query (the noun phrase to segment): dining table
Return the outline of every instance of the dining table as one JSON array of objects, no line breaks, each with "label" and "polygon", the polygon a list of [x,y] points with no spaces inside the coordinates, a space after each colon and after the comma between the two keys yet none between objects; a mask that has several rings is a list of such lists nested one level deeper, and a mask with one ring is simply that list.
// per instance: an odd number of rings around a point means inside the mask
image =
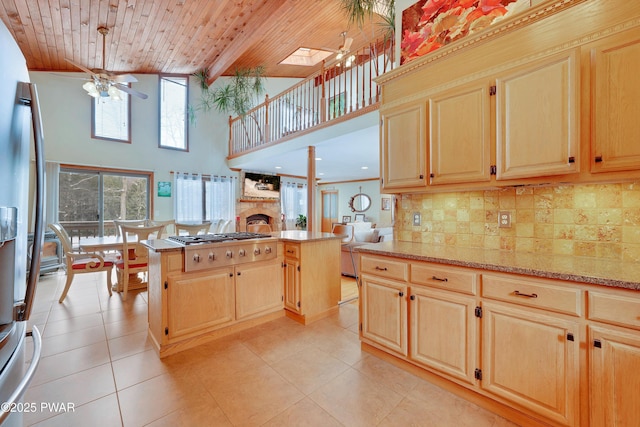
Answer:
[{"label": "dining table", "polygon": [[[89,252],[96,252],[103,253],[111,251],[117,251],[122,253],[124,246],[123,236],[102,236],[100,237],[93,237],[81,238],[79,241],[78,246],[82,251]],[[129,274],[129,290],[140,289],[146,289],[147,285],[147,281],[141,279],[137,273]],[[126,239],[129,246],[129,252],[130,256],[135,256],[135,252],[137,245],[137,236],[130,236]],[[118,279],[111,289],[117,292],[122,292],[122,285]]]}]

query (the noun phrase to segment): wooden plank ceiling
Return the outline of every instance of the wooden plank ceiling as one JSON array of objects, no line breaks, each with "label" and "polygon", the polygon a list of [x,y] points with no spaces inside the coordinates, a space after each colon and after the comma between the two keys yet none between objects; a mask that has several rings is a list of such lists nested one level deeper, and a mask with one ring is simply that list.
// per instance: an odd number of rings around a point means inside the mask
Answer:
[{"label": "wooden plank ceiling", "polygon": [[189,74],[207,67],[212,80],[221,75],[233,74],[236,68],[264,65],[268,76],[281,77],[306,77],[318,68],[278,64],[299,47],[338,49],[342,42],[341,31],[348,31],[348,36],[354,39],[351,50],[364,46],[380,36],[380,27],[374,22],[367,23],[365,28],[359,29],[349,24],[338,0],[23,0],[0,0],[0,18],[10,30],[25,55],[29,69],[35,71],[80,71],[64,59],[66,58],[92,69],[102,69],[102,37],[96,29],[105,25],[109,30],[106,40],[106,70],[117,73],[156,74],[160,73]]}]

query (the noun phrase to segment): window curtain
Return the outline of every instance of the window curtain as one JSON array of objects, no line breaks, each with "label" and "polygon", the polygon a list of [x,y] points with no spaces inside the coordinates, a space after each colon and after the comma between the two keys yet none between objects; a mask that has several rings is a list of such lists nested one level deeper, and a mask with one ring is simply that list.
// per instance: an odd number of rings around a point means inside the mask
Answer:
[{"label": "window curtain", "polygon": [[283,182],[281,185],[281,209],[285,216],[285,220],[283,226],[285,230],[294,230],[296,221],[299,215],[303,215],[307,216],[307,185],[293,182]]},{"label": "window curtain", "polygon": [[204,221],[202,176],[198,174],[193,174],[176,172],[174,176],[174,187],[175,191],[174,204],[174,214],[176,222],[200,222]]},{"label": "window curtain", "polygon": [[45,161],[45,203],[44,207],[45,211],[45,230],[48,230],[47,224],[56,223],[58,222],[59,206],[59,182],[60,164],[56,162]]},{"label": "window curtain", "polygon": [[222,221],[232,221],[229,223],[235,223],[236,199],[236,190],[237,178],[211,175],[210,179],[206,184],[206,218],[214,223],[219,223]]}]

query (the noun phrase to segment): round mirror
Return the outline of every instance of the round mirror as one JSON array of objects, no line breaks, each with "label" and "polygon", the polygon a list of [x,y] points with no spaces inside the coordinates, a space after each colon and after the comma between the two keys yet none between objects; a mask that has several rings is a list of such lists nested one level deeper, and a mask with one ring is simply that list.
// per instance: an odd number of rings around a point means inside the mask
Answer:
[{"label": "round mirror", "polygon": [[363,193],[358,193],[351,198],[349,204],[350,207],[353,212],[363,212],[367,210],[371,205],[371,198],[367,195]]}]

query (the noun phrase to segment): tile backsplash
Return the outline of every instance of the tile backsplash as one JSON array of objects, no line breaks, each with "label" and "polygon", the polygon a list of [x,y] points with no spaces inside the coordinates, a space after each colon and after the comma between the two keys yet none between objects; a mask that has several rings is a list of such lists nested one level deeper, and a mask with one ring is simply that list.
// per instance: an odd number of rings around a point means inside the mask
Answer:
[{"label": "tile backsplash", "polygon": [[[402,240],[436,244],[486,248],[520,252],[533,252],[607,258],[629,261],[640,261],[640,181],[630,183],[571,185],[545,187],[522,187],[494,190],[428,194],[408,194],[402,195],[396,223],[397,239]],[[498,211],[508,211],[511,215],[511,228],[498,228]],[[421,226],[413,226],[413,215],[418,211],[421,215]]]}]

